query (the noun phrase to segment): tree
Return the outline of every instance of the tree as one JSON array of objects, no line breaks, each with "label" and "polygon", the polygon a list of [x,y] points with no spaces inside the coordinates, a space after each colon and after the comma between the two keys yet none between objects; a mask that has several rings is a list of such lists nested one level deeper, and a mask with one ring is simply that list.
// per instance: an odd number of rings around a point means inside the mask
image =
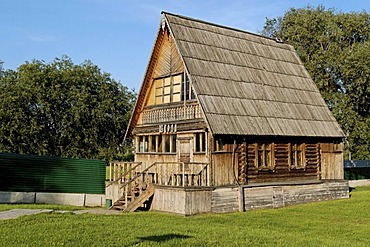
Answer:
[{"label": "tree", "polygon": [[49,63],[36,60],[22,64],[16,71],[0,69],[0,152],[8,152],[69,157],[112,159],[122,155],[123,147],[121,146],[136,94],[111,78],[110,74],[102,72],[97,66],[88,61],[76,66],[69,57],[64,56]]},{"label": "tree", "polygon": [[334,114],[347,136],[346,154],[352,153],[352,158],[359,159],[370,159],[370,90],[368,86],[370,77],[369,69],[370,45],[370,14],[365,11],[346,13],[338,12],[334,9],[326,9],[320,4],[317,8],[310,6],[297,9],[291,8],[283,16],[266,20],[262,34],[271,37],[280,39],[294,46],[297,52],[316,84],[328,105]]}]

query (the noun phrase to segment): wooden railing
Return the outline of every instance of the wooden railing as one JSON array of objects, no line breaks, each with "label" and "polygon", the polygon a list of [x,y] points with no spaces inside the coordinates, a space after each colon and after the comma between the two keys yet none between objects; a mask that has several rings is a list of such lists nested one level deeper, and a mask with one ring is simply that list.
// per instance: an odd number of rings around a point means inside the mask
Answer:
[{"label": "wooden railing", "polygon": [[123,183],[128,180],[132,178],[134,174],[140,173],[142,169],[142,163],[140,162],[110,162],[109,165],[109,173],[108,182],[116,182]]},{"label": "wooden railing", "polygon": [[175,162],[156,162],[152,168],[148,170],[148,175],[153,174],[153,183],[159,185],[182,186],[180,187],[195,186],[209,186],[209,178],[208,163],[195,162],[191,163]]},{"label": "wooden railing", "polygon": [[190,104],[188,105],[182,105],[177,107],[173,107],[161,109],[147,109],[143,111],[142,116],[142,124],[149,123],[169,122],[173,121],[193,119],[202,118],[202,113],[199,104]]},{"label": "wooden railing", "polygon": [[122,187],[129,185],[132,183],[140,185],[143,185],[139,187],[146,187],[147,184],[165,185],[186,187],[189,186],[209,186],[209,178],[208,163],[196,162],[191,163],[175,162],[155,162],[141,172],[136,174],[132,176],[130,180],[126,180],[122,185]]}]

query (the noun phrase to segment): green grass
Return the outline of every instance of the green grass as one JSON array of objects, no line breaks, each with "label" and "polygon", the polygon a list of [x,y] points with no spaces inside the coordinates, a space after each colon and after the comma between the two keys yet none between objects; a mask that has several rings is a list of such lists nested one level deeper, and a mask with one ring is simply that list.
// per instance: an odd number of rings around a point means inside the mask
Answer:
[{"label": "green grass", "polygon": [[124,213],[117,215],[92,215],[88,214],[80,215],[52,213],[21,217],[17,219],[0,221],[0,246],[126,246],[368,246],[370,242],[370,186],[354,190],[350,199],[305,204],[279,209],[249,211],[244,213],[218,214],[210,214],[188,217],[156,212]]}]

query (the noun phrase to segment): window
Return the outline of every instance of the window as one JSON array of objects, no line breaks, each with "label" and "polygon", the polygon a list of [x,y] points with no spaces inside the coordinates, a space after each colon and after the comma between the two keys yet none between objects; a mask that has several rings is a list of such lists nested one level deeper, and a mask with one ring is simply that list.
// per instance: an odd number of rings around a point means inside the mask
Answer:
[{"label": "window", "polygon": [[137,142],[136,151],[140,153],[150,152],[155,153],[153,152],[160,153],[164,152],[169,153],[176,153],[176,142],[177,136],[173,134],[169,135],[163,135],[137,136],[136,141],[137,139]]},{"label": "window", "polygon": [[139,152],[148,152],[148,136],[140,136],[139,139]]},{"label": "window", "polygon": [[305,165],[305,144],[290,143],[290,164],[291,168],[303,168]]},{"label": "window", "polygon": [[195,149],[194,147],[195,152],[205,152],[206,150],[206,137],[205,132],[201,132],[199,133],[195,133],[194,135],[195,145]]},{"label": "window", "polygon": [[165,135],[164,138],[165,136],[164,140],[165,138],[165,152],[170,152],[171,143],[171,139],[170,135]]},{"label": "window", "polygon": [[272,153],[273,144],[269,144],[265,143],[261,144],[262,143],[258,143],[257,145],[256,143],[256,161],[258,169],[267,169],[265,168],[271,169],[273,166],[273,157]]},{"label": "window", "polygon": [[150,152],[157,152],[156,148],[157,149],[158,148],[157,141],[158,136],[154,135],[155,136],[150,136]]},{"label": "window", "polygon": [[193,92],[191,83],[188,76],[184,73],[179,74],[161,78],[155,79],[153,84],[153,88],[150,93],[148,101],[148,105],[154,105],[190,100],[195,98],[194,92]]},{"label": "window", "polygon": [[195,99],[195,95],[192,89],[192,86],[188,76],[186,75],[188,74],[184,74],[182,78],[181,89],[181,100],[184,101],[188,100]]},{"label": "window", "polygon": [[223,139],[219,138],[217,139],[215,139],[215,151],[224,151],[225,147],[225,144]]}]

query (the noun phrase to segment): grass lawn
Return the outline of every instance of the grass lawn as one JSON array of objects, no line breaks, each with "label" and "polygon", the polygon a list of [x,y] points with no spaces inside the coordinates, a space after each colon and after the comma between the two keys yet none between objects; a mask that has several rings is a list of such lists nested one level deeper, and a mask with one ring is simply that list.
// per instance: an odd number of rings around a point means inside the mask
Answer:
[{"label": "grass lawn", "polygon": [[352,197],[348,199],[325,202],[312,203],[279,209],[260,210],[250,211],[243,213],[219,214],[210,214],[188,217],[156,212],[126,213],[115,215],[89,215],[59,214],[55,213],[26,216],[16,219],[0,221],[0,246],[95,246],[370,246],[370,187],[361,187],[351,192]]}]

